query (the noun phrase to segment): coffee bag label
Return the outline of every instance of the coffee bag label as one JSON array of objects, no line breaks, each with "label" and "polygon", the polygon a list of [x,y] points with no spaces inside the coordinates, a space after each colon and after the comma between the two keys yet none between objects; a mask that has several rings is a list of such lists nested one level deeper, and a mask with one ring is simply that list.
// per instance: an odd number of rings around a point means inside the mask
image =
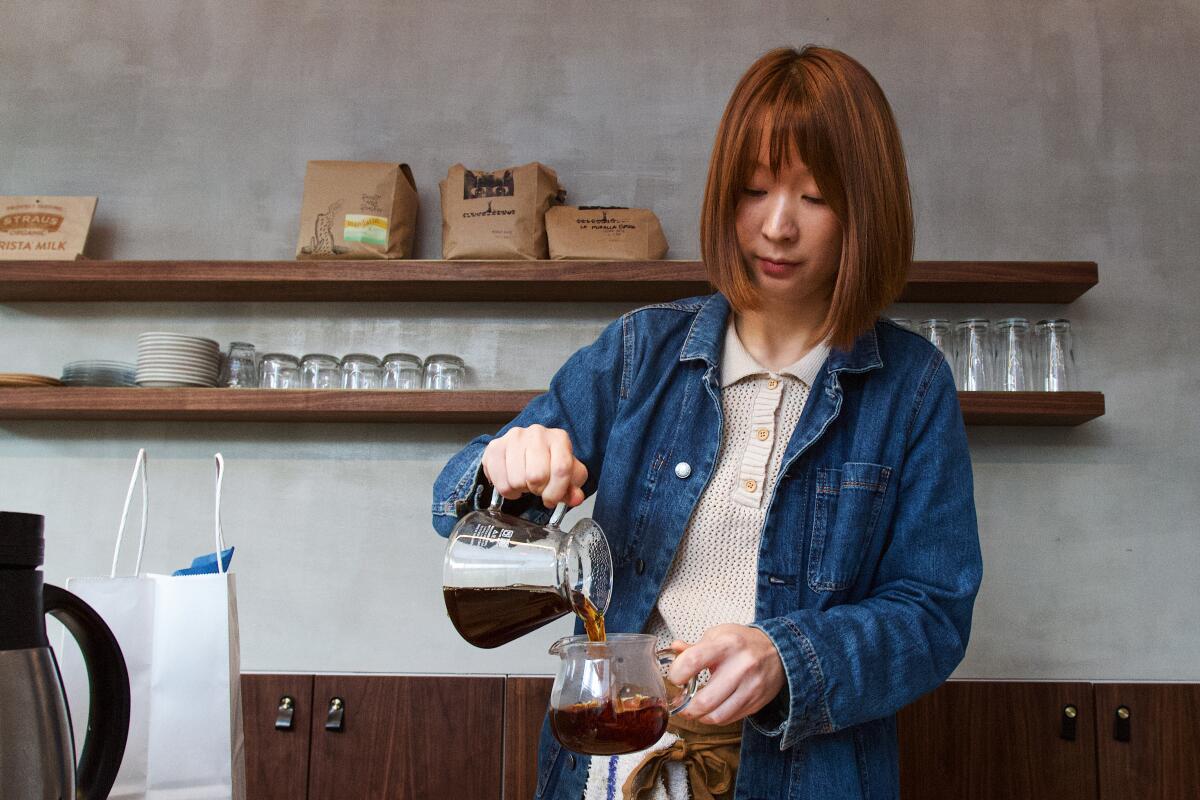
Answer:
[{"label": "coffee bag label", "polygon": [[82,257],[97,201],[95,197],[11,196],[0,196],[0,258],[28,260],[74,260]]},{"label": "coffee bag label", "polygon": [[349,242],[365,243],[379,246],[387,246],[388,220],[384,217],[362,214],[346,214],[344,226],[344,241]]}]

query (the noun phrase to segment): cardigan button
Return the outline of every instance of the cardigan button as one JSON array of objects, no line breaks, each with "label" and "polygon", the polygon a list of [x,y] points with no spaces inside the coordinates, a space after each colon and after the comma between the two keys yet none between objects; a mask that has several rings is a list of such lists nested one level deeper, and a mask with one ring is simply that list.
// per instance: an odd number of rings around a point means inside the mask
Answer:
[{"label": "cardigan button", "polygon": [[686,479],[692,474],[692,467],[686,462],[679,462],[675,467],[674,471],[678,479]]}]

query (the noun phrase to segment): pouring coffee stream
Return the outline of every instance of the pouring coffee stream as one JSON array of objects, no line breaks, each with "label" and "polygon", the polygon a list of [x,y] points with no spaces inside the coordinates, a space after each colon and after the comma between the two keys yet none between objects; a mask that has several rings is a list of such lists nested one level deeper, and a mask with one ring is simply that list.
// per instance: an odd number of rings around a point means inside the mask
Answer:
[{"label": "pouring coffee stream", "polygon": [[586,635],[566,637],[554,643],[549,653],[561,657],[551,696],[550,721],[553,734],[566,747],[580,753],[604,755],[633,752],[651,746],[664,734],[669,716],[684,708],[696,691],[695,677],[679,694],[670,693],[662,671],[676,657],[671,650],[655,650],[655,637],[645,634],[607,633],[604,619],[613,587],[611,552],[601,527],[588,518],[580,521],[567,533],[559,527],[567,506],[559,503],[546,526],[501,513],[502,497],[493,490],[490,506],[463,515],[450,534],[444,562],[443,589],[448,615],[463,639],[483,649],[503,645],[573,611],[582,619]]}]

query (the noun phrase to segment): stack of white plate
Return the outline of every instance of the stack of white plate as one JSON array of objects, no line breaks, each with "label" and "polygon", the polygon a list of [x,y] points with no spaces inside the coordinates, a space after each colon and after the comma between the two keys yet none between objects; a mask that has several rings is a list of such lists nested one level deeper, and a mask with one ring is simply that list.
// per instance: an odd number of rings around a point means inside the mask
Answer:
[{"label": "stack of white plate", "polygon": [[220,353],[218,342],[206,338],[165,332],[148,332],[139,335],[136,381],[139,386],[149,387],[201,386],[212,387],[217,385]]}]

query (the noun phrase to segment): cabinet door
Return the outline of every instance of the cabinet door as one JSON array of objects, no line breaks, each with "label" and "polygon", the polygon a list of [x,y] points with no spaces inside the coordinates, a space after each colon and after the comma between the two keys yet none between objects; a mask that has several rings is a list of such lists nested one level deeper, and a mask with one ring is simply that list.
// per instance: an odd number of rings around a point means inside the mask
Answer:
[{"label": "cabinet door", "polygon": [[1200,796],[1200,684],[1122,684],[1095,684],[1096,731],[1101,800],[1193,800]]},{"label": "cabinet door", "polygon": [[[423,676],[319,676],[315,678],[308,800],[448,798],[499,800],[501,791],[502,723],[504,708],[504,677]],[[328,730],[331,705],[340,701],[341,731]]]},{"label": "cabinet door", "polygon": [[[901,796],[907,800],[1010,800],[1014,798],[1068,800],[1096,799],[1096,756],[1091,684],[1085,683],[1050,683],[951,681],[901,711],[899,718]],[[1074,741],[1062,738],[1066,707],[1074,708]]]},{"label": "cabinet door", "polygon": [[[303,800],[307,794],[309,743],[312,706],[313,675],[251,674],[241,676],[245,745],[247,800]],[[290,728],[275,726],[285,697],[291,699],[292,721]]]},{"label": "cabinet door", "polygon": [[537,772],[537,747],[540,730],[549,702],[553,679],[546,677],[510,677],[506,679],[505,692],[504,742],[504,787],[503,800],[529,800],[535,795]]}]

